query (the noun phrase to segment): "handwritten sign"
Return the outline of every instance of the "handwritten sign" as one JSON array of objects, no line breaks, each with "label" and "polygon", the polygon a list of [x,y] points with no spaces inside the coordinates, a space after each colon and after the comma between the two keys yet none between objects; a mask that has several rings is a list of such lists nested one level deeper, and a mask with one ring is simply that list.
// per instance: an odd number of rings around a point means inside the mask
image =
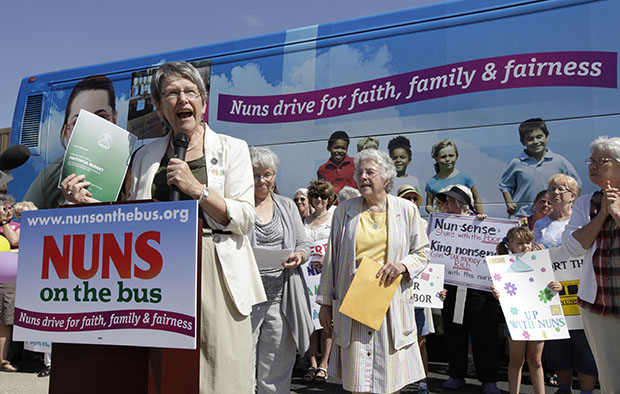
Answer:
[{"label": "handwritten sign", "polygon": [[318,314],[320,306],[316,302],[316,296],[318,292],[320,281],[321,270],[313,263],[319,260],[325,254],[328,241],[327,239],[314,242],[310,244],[310,258],[301,267],[307,287],[308,294],[310,301],[311,310],[313,323],[316,329],[320,329],[323,327],[320,324]]},{"label": "handwritten sign", "polygon": [[577,300],[578,287],[581,275],[581,268],[583,264],[583,256],[577,257],[570,255],[561,247],[549,248],[549,253],[556,280],[562,284],[563,288],[559,294],[564,314],[566,318],[569,330],[583,329],[583,325]]},{"label": "handwritten sign", "polygon": [[439,309],[443,309],[443,302],[440,297],[439,292],[443,289],[444,275],[444,265],[440,264],[429,264],[423,272],[414,279],[414,303],[415,307],[426,307]]},{"label": "handwritten sign", "polygon": [[555,280],[548,250],[544,250],[521,254],[486,257],[488,267],[493,279],[494,286],[500,293],[499,299],[512,339],[517,341],[558,339],[569,338],[567,322],[562,310],[559,294],[555,293],[547,288],[548,283]]},{"label": "handwritten sign", "polygon": [[519,224],[518,220],[512,220],[488,218],[482,221],[477,220],[476,216],[440,214],[434,212],[430,217],[429,235],[430,245],[430,262],[445,265],[445,282],[456,285],[485,290],[489,290],[492,284],[485,260],[486,256],[496,255],[496,246],[503,238],[509,229]]},{"label": "handwritten sign", "polygon": [[197,201],[111,205],[27,211],[22,216],[14,328],[15,340],[161,347],[195,349],[196,335]]}]

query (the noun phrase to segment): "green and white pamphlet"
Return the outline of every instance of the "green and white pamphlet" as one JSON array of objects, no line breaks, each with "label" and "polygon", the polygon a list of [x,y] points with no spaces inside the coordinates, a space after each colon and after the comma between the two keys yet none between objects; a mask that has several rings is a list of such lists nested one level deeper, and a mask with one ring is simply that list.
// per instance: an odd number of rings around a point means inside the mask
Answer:
[{"label": "green and white pamphlet", "polygon": [[120,191],[137,137],[118,126],[104,119],[85,110],[81,110],[69,141],[64,157],[59,184],[70,174],[85,175],[85,180],[91,183],[87,190],[92,193],[92,197],[100,201],[115,201]]}]

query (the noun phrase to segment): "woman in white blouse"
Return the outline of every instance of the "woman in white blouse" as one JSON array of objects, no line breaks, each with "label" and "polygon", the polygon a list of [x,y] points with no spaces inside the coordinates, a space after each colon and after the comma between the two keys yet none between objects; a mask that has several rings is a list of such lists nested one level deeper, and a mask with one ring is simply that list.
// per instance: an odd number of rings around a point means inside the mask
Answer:
[{"label": "woman in white blouse", "polygon": [[[597,370],[594,358],[583,329],[573,329],[568,332],[571,338],[545,342],[545,359],[549,368],[556,371],[558,378],[559,394],[567,394],[571,392],[573,370],[577,371],[582,392],[591,392],[594,388],[596,381]],[[547,247],[559,247],[562,242],[562,235],[571,217],[574,203],[578,193],[578,185],[575,179],[565,174],[556,174],[549,179],[548,186],[548,195],[553,211],[547,216],[537,221],[534,226],[534,244],[541,244]]]},{"label": "woman in white blouse", "polygon": [[[332,212],[329,210],[336,198],[334,187],[330,182],[323,180],[313,180],[308,187],[308,198],[314,212],[304,219],[304,225],[308,236],[312,242],[320,241],[324,240],[326,244],[330,234],[332,218]],[[307,372],[302,379],[305,383],[324,383],[328,376],[327,372],[329,356],[331,352],[332,342],[331,334],[325,330],[321,329],[315,331],[310,338],[310,347],[308,351],[311,364]],[[312,256],[310,263],[313,267],[320,272],[323,262],[324,252],[319,256]],[[319,350],[321,357],[318,361]]]}]

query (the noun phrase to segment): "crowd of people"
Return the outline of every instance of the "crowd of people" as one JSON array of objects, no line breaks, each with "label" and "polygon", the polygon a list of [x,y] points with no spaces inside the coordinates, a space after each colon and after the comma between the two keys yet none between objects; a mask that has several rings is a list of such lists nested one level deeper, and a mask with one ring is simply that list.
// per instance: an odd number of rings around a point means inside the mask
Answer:
[{"label": "crowd of people", "polygon": [[[425,184],[425,205],[418,179],[406,171],[412,160],[411,142],[404,136],[393,137],[384,153],[372,136],[360,140],[355,158],[348,155],[350,139],[345,131],[335,131],[328,140],[329,160],[318,168],[317,177],[288,197],[277,193],[278,156],[266,147],[248,147],[244,141],[213,132],[203,120],[207,95],[203,80],[196,69],[183,61],[163,64],[153,75],[150,93],[167,132],[166,137],[138,150],[132,159],[121,196],[123,200],[153,199],[168,201],[171,187],[178,188],[182,199],[198,200],[203,225],[202,238],[200,393],[289,393],[296,355],[308,358],[302,382],[321,385],[332,375],[340,379],[344,389],[356,393],[394,393],[417,381],[419,393],[427,393],[428,358],[425,338],[434,322],[428,310],[414,307],[413,281],[429,264],[427,226],[418,209],[455,215],[475,215],[485,221],[484,206],[471,177],[457,169],[458,149],[453,139],[441,140],[431,148],[436,174]],[[498,252],[508,254],[562,245],[574,256],[586,256],[579,291],[579,303],[585,330],[571,330],[569,340],[526,342],[509,339],[509,384],[511,394],[518,394],[523,364],[527,360],[535,393],[544,393],[543,362],[558,375],[558,394],[572,393],[573,370],[578,372],[581,394],[592,392],[598,376],[604,394],[620,392],[620,380],[613,367],[620,361],[620,273],[620,138],[601,137],[592,143],[588,166],[590,179],[600,191],[579,197],[581,181],[570,162],[545,147],[550,134],[543,120],[533,117],[518,127],[524,153],[511,161],[500,182],[508,214],[523,218],[524,227],[514,228],[498,246]],[[456,391],[465,386],[470,356],[483,393],[498,393],[500,303],[495,292],[467,289],[462,322],[453,320],[457,299],[457,286],[444,285],[442,320],[447,353],[449,378],[442,387]],[[382,263],[375,276],[382,286],[400,280],[380,328],[375,330],[340,312],[340,307],[363,257]],[[115,122],[114,92],[102,77],[96,76],[76,87],[68,105],[62,137],[70,136],[73,113],[84,107]],[[70,175],[61,182],[60,192],[46,192],[45,178],[37,179],[26,196],[48,209],[65,203],[94,203],[85,176]],[[313,318],[302,267],[306,263],[321,274],[316,303],[320,304],[318,329]],[[279,268],[257,266],[251,248],[291,251]],[[6,372],[14,368],[6,358],[5,327],[10,324],[3,304],[12,294],[3,284],[0,332],[0,366]],[[177,158],[170,140],[179,133],[187,134],[190,143],[184,160]],[[311,244],[326,240],[327,251],[313,254]],[[4,228],[6,219],[2,217],[2,228],[13,245],[14,232]],[[558,293],[563,286],[554,281],[548,287]],[[57,164],[52,163],[47,175],[55,173]]]}]

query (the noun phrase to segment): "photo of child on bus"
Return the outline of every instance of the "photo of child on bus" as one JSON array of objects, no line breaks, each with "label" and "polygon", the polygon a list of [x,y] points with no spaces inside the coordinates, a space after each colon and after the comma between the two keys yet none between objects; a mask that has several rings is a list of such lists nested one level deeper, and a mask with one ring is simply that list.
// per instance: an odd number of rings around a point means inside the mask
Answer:
[{"label": "photo of child on bus", "polygon": [[328,139],[327,149],[330,154],[329,160],[318,168],[317,173],[317,178],[325,180],[331,183],[334,187],[336,195],[344,186],[357,187],[354,179],[354,172],[355,172],[353,160],[347,153],[350,140],[348,134],[344,131],[340,130],[332,133]]},{"label": "photo of child on bus", "polygon": [[471,177],[467,174],[456,169],[455,165],[459,156],[457,147],[452,139],[444,139],[432,146],[431,155],[435,161],[434,167],[436,174],[427,181],[425,189],[426,193],[426,209],[428,213],[439,211],[435,206],[435,196],[443,189],[452,185],[463,185],[470,189],[472,193],[477,213],[483,214],[482,201]]},{"label": "photo of child on bus", "polygon": [[518,130],[521,144],[526,148],[519,155],[510,161],[500,180],[499,188],[503,195],[507,212],[512,217],[524,217],[532,215],[532,206],[537,193],[545,189],[550,178],[554,175],[559,173],[568,175],[574,178],[581,188],[581,180],[572,164],[562,156],[556,153],[552,153],[547,147],[549,132],[544,120],[540,118],[531,118],[521,123]]}]

